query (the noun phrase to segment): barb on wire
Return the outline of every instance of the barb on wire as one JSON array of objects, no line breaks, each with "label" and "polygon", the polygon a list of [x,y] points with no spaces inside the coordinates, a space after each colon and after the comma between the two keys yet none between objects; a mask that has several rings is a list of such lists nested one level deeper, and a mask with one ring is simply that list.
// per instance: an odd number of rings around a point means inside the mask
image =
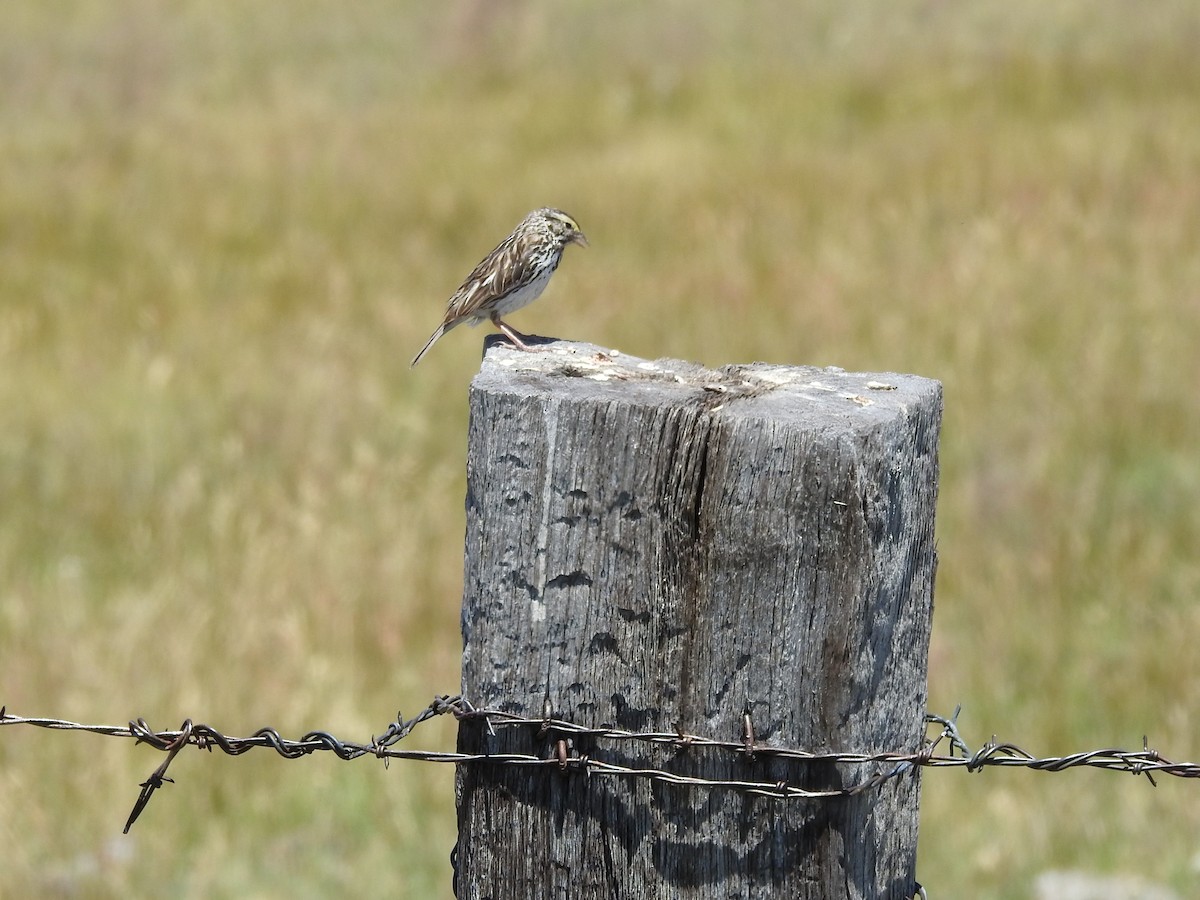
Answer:
[{"label": "barb on wire", "polygon": [[[126,822],[123,833],[127,834],[156,790],[166,782],[173,783],[173,780],[165,775],[166,770],[177,754],[190,740],[193,722],[189,719],[184,722],[183,728],[178,737],[160,749],[168,751],[165,760],[147,780],[140,785],[141,789],[138,799]],[[135,731],[135,726],[145,726],[144,720],[140,719],[130,725],[131,732]],[[147,727],[144,732],[150,732]],[[157,737],[151,733],[150,737]]]},{"label": "barb on wire", "polygon": [[[247,737],[232,737],[189,719],[176,731],[155,731],[140,717],[123,726],[81,724],[58,719],[14,717],[0,706],[0,725],[23,725],[135,739],[168,755],[144,783],[124,828],[127,833],[158,789],[173,781],[165,773],[177,754],[188,745],[236,756],[257,747],[268,748],[291,760],[317,752],[329,752],[346,761],[370,754],[385,761],[403,759],[453,764],[528,767],[552,767],[563,773],[636,779],[680,786],[727,790],[782,799],[824,799],[857,795],[920,769],[957,767],[973,773],[988,768],[1023,768],[1054,773],[1081,766],[1145,776],[1153,786],[1155,773],[1200,779],[1200,764],[1171,762],[1150,748],[1144,736],[1142,750],[1103,749],[1040,759],[1011,743],[991,740],[972,753],[957,731],[958,708],[950,718],[928,714],[925,725],[940,727],[917,752],[814,752],[799,748],[765,744],[756,738],[748,711],[743,714],[739,739],[721,739],[686,733],[679,725],[669,732],[631,731],[604,725],[593,727],[554,718],[548,706],[540,717],[528,717],[493,708],[476,709],[465,697],[442,695],[407,721],[400,713],[382,734],[366,742],[344,741],[327,732],[311,731],[297,740],[284,739],[274,728],[262,728]],[[633,743],[694,753],[710,752],[749,763],[765,759],[852,766],[883,766],[850,786],[811,790],[783,781],[702,778],[669,770],[660,764],[622,765],[597,755],[605,744]],[[501,729],[526,729],[546,744],[545,756],[514,753],[464,753],[398,749],[394,746],[427,721],[446,714],[452,714],[459,722],[477,724],[493,736]],[[593,752],[581,755],[576,748],[585,741]]]}]

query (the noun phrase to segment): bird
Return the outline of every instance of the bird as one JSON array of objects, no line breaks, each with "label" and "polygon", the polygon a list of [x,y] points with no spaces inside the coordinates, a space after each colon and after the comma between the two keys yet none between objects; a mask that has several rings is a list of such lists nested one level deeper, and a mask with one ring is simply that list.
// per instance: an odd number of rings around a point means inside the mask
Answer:
[{"label": "bird", "polygon": [[465,322],[475,325],[487,318],[520,350],[531,350],[518,333],[500,318],[525,306],[540,296],[560,262],[566,246],[573,243],[587,248],[588,241],[575,219],[558,208],[539,208],[528,213],[509,235],[478,264],[449,299],[443,320],[411,363],[414,368],[438,339],[451,329]]}]

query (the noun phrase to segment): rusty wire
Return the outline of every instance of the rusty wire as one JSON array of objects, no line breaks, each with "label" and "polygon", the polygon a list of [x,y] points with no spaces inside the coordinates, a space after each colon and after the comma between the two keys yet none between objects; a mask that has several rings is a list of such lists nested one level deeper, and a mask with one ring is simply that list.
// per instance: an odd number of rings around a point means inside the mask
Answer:
[{"label": "rusty wire", "polygon": [[[1154,785],[1154,774],[1200,779],[1200,764],[1171,762],[1149,747],[1144,737],[1141,750],[1103,749],[1040,759],[1011,743],[991,740],[972,753],[960,737],[956,723],[959,710],[950,718],[927,714],[926,726],[940,726],[917,752],[818,752],[758,742],[748,712],[743,715],[741,740],[718,739],[684,732],[637,732],[607,726],[589,727],[549,716],[527,717],[492,708],[477,709],[461,696],[438,696],[416,716],[406,720],[399,714],[383,733],[367,742],[344,741],[327,732],[311,731],[297,740],[284,739],[274,728],[262,728],[247,737],[230,737],[207,725],[186,720],[178,731],[155,731],[140,717],[123,726],[89,725],[57,719],[13,716],[0,706],[0,725],[26,725],[56,730],[84,731],[105,736],[131,738],[167,753],[165,760],[145,782],[124,829],[127,833],[158,788],[171,781],[165,774],[174,757],[187,745],[237,756],[257,747],[269,747],[284,758],[293,759],[319,752],[331,752],[343,761],[369,755],[385,760],[400,759],[467,765],[546,767],[588,775],[638,779],[680,786],[727,790],[782,799],[824,799],[854,796],[921,768],[958,767],[974,773],[987,768],[1021,768],[1051,772],[1083,767],[1143,775]],[[690,776],[649,765],[619,765],[593,753],[579,754],[577,744],[585,738],[589,745],[626,742],[685,750],[708,750],[749,760],[765,758],[822,764],[875,766],[875,771],[848,787],[812,791],[784,781],[726,780]],[[398,749],[393,746],[423,723],[449,713],[461,722],[476,723],[493,733],[504,728],[530,729],[549,747],[545,756],[511,753],[474,754]]]}]

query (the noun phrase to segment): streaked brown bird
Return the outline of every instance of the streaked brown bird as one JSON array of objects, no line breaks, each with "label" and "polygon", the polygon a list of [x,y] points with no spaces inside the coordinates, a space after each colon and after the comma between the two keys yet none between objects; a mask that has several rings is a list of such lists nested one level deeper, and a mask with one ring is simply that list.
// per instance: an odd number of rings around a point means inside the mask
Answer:
[{"label": "streaked brown bird", "polygon": [[443,320],[411,363],[414,368],[438,339],[448,331],[465,321],[475,325],[487,318],[519,349],[530,350],[516,331],[502,321],[501,317],[529,304],[540,296],[560,262],[566,246],[572,242],[587,248],[588,241],[574,219],[563,211],[552,208],[542,208],[530,212],[503,241],[480,262],[451,297]]}]

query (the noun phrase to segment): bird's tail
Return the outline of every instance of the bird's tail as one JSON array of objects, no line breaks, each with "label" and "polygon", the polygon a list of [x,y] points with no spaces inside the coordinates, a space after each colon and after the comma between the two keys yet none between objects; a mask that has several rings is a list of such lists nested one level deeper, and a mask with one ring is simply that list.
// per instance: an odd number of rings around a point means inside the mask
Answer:
[{"label": "bird's tail", "polygon": [[412,360],[411,367],[415,367],[421,360],[439,338],[444,335],[447,330],[447,326],[443,324],[436,329],[421,350]]}]

